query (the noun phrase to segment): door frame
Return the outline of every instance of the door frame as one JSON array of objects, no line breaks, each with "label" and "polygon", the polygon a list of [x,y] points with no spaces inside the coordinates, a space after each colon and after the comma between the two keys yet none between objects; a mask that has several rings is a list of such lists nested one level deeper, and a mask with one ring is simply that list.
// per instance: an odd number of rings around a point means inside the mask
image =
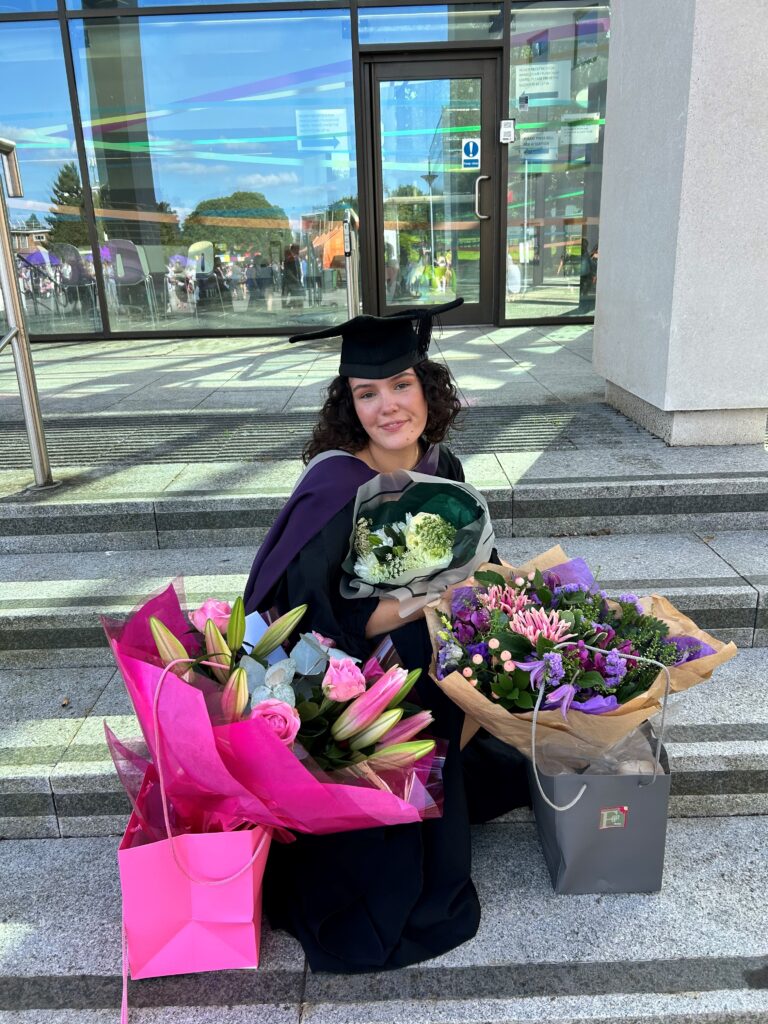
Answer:
[{"label": "door frame", "polygon": [[[500,198],[506,194],[506,183],[502,181],[502,173],[506,171],[504,147],[498,142],[497,127],[501,116],[503,91],[506,86],[502,45],[500,40],[498,47],[456,48],[450,47],[419,50],[414,48],[374,50],[367,48],[359,53],[360,111],[360,130],[358,134],[358,186],[360,218],[361,292],[364,312],[381,314],[380,290],[383,279],[383,253],[377,243],[377,226],[383,222],[383,207],[376,154],[378,144],[378,125],[374,123],[376,111],[376,68],[392,64],[418,62],[424,72],[420,77],[428,80],[430,65],[449,63],[456,69],[455,77],[472,77],[471,63],[492,62],[494,86],[489,102],[491,154],[489,162],[492,179],[482,191],[481,209],[490,211],[491,221],[485,258],[489,264],[491,281],[485,318],[479,319],[477,314],[462,307],[447,314],[445,319],[448,324],[457,325],[481,323],[494,324],[498,322],[499,305],[503,280],[501,273],[502,233],[505,226],[500,223],[505,212]],[[468,69],[462,74],[462,65]]]}]

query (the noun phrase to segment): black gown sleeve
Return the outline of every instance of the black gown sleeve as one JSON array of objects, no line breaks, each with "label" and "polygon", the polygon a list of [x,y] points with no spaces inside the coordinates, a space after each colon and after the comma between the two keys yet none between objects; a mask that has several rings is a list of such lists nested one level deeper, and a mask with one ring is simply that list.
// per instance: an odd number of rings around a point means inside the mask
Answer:
[{"label": "black gown sleeve", "polygon": [[353,500],[333,517],[317,535],[307,542],[292,561],[274,591],[273,600],[280,614],[304,602],[309,606],[301,627],[303,631],[314,630],[335,641],[339,648],[354,657],[365,659],[373,644],[365,636],[365,627],[378,602],[377,597],[349,599],[343,598],[340,592],[341,566],[348,552],[354,504]]}]

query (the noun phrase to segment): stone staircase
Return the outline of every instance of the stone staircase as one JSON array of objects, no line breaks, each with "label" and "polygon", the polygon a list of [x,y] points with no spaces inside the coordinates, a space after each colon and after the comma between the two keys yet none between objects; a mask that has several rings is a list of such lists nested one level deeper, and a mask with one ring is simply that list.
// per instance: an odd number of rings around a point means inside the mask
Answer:
[{"label": "stone staircase", "polygon": [[[761,529],[718,532],[716,522],[703,519],[674,530],[575,537],[512,536],[508,496],[495,492],[500,554],[514,564],[559,541],[570,555],[587,558],[607,590],[661,591],[710,632],[742,648],[711,682],[672,701],[666,742],[673,773],[664,889],[657,896],[554,896],[530,816],[521,812],[474,831],[474,874],[484,910],[480,933],[470,942],[435,961],[390,974],[343,977],[310,974],[298,943],[265,927],[260,969],[131,983],[131,1024],[268,1021],[272,1024],[528,1024],[674,1024],[768,1022],[768,701],[768,544]],[[104,718],[122,738],[137,734],[129,703],[103,639],[96,615],[126,613],[150,591],[183,574],[189,602],[240,593],[255,549],[280,499],[231,498],[157,501],[7,502],[0,507],[0,533],[6,554],[0,560],[0,688],[4,711],[0,725],[0,868],[3,910],[0,916],[0,1024],[97,1024],[117,1020],[120,994],[120,901],[115,849],[129,810],[102,743]],[[728,514],[729,525],[759,525]]]}]

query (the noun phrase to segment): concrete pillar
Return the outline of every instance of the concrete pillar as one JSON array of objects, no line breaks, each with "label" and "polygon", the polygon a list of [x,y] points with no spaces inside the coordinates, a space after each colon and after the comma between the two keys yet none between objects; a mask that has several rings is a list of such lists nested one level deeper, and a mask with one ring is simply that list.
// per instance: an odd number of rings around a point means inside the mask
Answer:
[{"label": "concrete pillar", "polygon": [[768,31],[767,0],[614,0],[612,6],[595,332],[595,369],[607,379],[606,401],[672,445],[764,443],[768,405],[768,121],[768,61],[764,55]]}]

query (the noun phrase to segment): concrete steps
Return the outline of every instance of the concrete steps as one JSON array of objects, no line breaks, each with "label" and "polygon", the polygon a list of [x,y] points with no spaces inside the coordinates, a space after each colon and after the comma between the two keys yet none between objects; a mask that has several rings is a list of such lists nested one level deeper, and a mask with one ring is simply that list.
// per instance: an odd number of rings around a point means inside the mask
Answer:
[{"label": "concrete steps", "polygon": [[[243,546],[94,551],[73,553],[6,554],[0,562],[0,667],[61,665],[60,649],[69,651],[69,664],[94,666],[111,664],[97,614],[126,614],[152,590],[166,585],[170,578],[183,574],[190,604],[210,596],[230,599],[241,592],[257,546]],[[760,530],[701,536],[693,533],[561,538],[500,538],[499,551],[510,563],[519,563],[559,541],[570,556],[585,557],[609,592],[619,593],[632,588],[641,593],[656,591],[666,595],[708,632],[744,647],[768,645],[768,545]]]},{"label": "concrete steps", "polygon": [[[733,529],[768,529],[768,461],[760,470],[679,475],[652,470],[653,475],[618,474],[618,461],[611,474],[590,466],[582,476],[533,476],[532,453],[521,455],[477,455],[466,458],[468,480],[481,490],[489,504],[498,537],[696,532],[709,533]],[[99,495],[95,485],[92,498],[68,498],[68,485],[45,496],[23,494],[0,500],[0,552],[20,553],[220,546],[224,544],[254,545],[260,542],[283,503],[300,467],[294,462],[285,462],[264,473],[254,472],[253,493],[233,493],[212,495],[215,480],[227,480],[236,470],[232,464],[206,466],[208,493],[178,485],[162,491],[183,467],[142,467],[118,472],[124,481],[120,497]],[[160,471],[162,478],[148,489],[139,469],[154,478]],[[110,496],[122,488],[110,488],[108,484],[102,489]],[[555,456],[550,452],[541,462],[552,462]],[[556,473],[543,466],[535,472]],[[279,478],[279,488],[268,485]]]},{"label": "concrete steps", "polygon": [[[120,736],[136,735],[131,710],[98,623],[98,613],[126,614],[149,593],[166,585],[173,576],[183,574],[189,603],[194,605],[208,596],[230,598],[241,592],[255,548],[228,547],[5,556],[1,563],[0,680],[7,716],[2,725],[0,808],[3,836],[18,838],[116,834],[123,828],[127,807],[103,745],[102,719],[107,716]],[[715,681],[679,699],[670,718],[669,751],[674,770],[672,814],[683,816],[762,814],[768,810],[768,717],[763,709],[768,660],[765,600],[768,576],[750,575],[748,567],[760,564],[761,533],[732,533],[704,540],[696,534],[569,538],[564,544],[569,555],[585,557],[607,591],[663,592],[707,630],[744,648],[737,659],[720,670]],[[502,540],[499,552],[514,565],[549,546],[553,538]]]},{"label": "concrete steps", "polygon": [[[139,1024],[203,1022],[293,1024],[490,1024],[587,1024],[687,1024],[693,1022],[748,1024],[768,1021],[768,938],[764,927],[768,861],[768,818],[675,819],[669,824],[663,892],[652,895],[562,897],[553,895],[533,824],[515,823],[475,829],[473,840],[473,872],[484,911],[479,932],[470,942],[435,960],[397,972],[342,977],[308,973],[299,944],[265,925],[260,969],[141,981],[130,985],[131,1021]],[[0,844],[0,873],[5,881],[0,1011],[3,1024],[98,1024],[116,1019],[120,996],[120,898],[114,837],[84,839],[12,841]]]}]

